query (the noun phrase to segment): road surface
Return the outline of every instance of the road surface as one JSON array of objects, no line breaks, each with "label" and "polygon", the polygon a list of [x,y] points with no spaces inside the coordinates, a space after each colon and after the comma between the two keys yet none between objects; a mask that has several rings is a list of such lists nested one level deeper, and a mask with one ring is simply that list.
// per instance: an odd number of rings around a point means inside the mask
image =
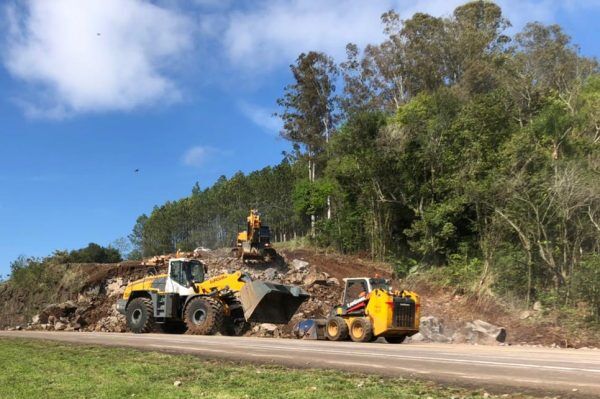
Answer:
[{"label": "road surface", "polygon": [[139,334],[13,331],[0,331],[0,337],[15,337],[52,340],[81,344],[105,345],[192,354],[205,357],[273,363],[289,366],[323,368],[372,373],[390,376],[408,376],[432,380],[457,386],[479,387],[502,392],[523,392],[584,397],[600,397],[600,351],[583,349],[563,349],[496,346],[481,346],[449,344],[418,344],[396,345],[380,343],[361,344],[350,342],[337,342],[239,337]]}]

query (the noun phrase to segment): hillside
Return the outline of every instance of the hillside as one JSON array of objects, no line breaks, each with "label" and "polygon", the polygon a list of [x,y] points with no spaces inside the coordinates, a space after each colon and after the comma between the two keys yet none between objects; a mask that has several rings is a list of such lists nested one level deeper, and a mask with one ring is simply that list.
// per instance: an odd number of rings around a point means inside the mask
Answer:
[{"label": "hillside", "polygon": [[[44,290],[36,290],[31,287],[18,287],[9,281],[0,285],[0,328],[24,328],[87,331],[125,332],[124,318],[116,312],[115,303],[127,283],[142,276],[153,268],[129,261],[116,264],[63,264],[50,266],[49,274],[59,277],[45,286]],[[506,328],[508,344],[538,344],[571,347],[600,346],[600,331],[561,324],[552,313],[541,310],[532,312],[524,320],[522,312],[490,297],[480,298],[459,293],[455,290],[445,289],[429,280],[424,275],[405,280],[394,280],[394,287],[414,289],[422,296],[423,339],[444,342],[461,342],[455,333],[462,331],[468,322],[480,320]],[[289,325],[274,330],[257,324],[249,334],[263,336],[277,336],[290,337],[293,326],[299,319],[325,316],[341,297],[342,289],[340,283],[344,277],[380,275],[390,279],[393,275],[391,266],[385,263],[366,260],[359,257],[308,249],[281,250],[282,259],[276,263],[244,265],[236,258],[230,258],[228,250],[216,250],[203,255],[211,275],[243,269],[255,278],[302,285],[313,297],[301,307]],[[491,343],[486,340],[474,338],[473,343]],[[34,316],[37,323],[31,326]]]}]

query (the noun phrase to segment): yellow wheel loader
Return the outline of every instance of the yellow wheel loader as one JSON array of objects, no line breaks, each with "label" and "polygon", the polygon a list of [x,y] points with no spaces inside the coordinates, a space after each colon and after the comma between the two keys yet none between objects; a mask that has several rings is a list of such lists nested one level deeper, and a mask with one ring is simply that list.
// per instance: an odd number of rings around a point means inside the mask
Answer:
[{"label": "yellow wheel loader", "polygon": [[158,326],[165,332],[182,333],[186,331],[191,334],[208,335],[219,333],[227,335],[242,335],[247,329],[250,322],[282,324],[288,323],[301,304],[309,298],[309,294],[300,287],[260,281],[252,281],[249,276],[241,272],[220,275],[206,280],[207,266],[201,261],[196,259],[178,258],[169,260],[167,274],[149,276],[131,283],[127,286],[122,298],[117,301],[117,310],[125,315],[128,328],[135,333],[144,333],[152,331]]},{"label": "yellow wheel loader", "polygon": [[419,297],[416,293],[409,291],[396,291],[391,288],[388,280],[380,278],[363,278],[344,278],[345,286],[341,305],[335,307],[324,324],[325,336],[328,340],[339,341],[350,339],[356,342],[369,342],[383,336],[388,343],[402,343],[407,336],[411,336],[419,331],[420,309]]},{"label": "yellow wheel loader", "polygon": [[246,230],[239,232],[237,237],[236,246],[233,250],[240,259],[244,260],[253,259],[262,260],[266,262],[271,262],[277,255],[276,251],[272,248],[270,240],[271,236],[269,227],[262,224],[260,214],[257,209],[252,209],[247,219],[247,226]]}]

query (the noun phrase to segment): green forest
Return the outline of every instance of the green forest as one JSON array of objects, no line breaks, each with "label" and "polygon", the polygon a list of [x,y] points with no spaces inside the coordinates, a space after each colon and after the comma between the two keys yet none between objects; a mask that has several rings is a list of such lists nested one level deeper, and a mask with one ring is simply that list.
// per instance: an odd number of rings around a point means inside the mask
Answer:
[{"label": "green forest", "polygon": [[213,248],[231,245],[250,208],[260,209],[278,242],[302,237],[317,246],[348,253],[361,253],[394,263],[398,276],[429,270],[447,283],[464,284],[477,293],[489,292],[517,298],[528,306],[538,300],[566,307],[586,306],[591,319],[600,320],[600,76],[597,60],[584,57],[559,26],[530,22],[517,33],[495,3],[477,0],[456,8],[451,16],[435,17],[421,12],[404,21],[392,10],[380,17],[386,40],[361,48],[348,43],[346,59],[338,63],[322,52],[301,53],[290,69],[290,84],[282,89],[277,116],[283,120],[282,136],[293,144],[293,151],[284,155],[280,164],[247,174],[222,177],[210,188],[194,187],[189,197],[157,206],[150,215],[140,215],[130,237],[137,257],[207,246]]}]

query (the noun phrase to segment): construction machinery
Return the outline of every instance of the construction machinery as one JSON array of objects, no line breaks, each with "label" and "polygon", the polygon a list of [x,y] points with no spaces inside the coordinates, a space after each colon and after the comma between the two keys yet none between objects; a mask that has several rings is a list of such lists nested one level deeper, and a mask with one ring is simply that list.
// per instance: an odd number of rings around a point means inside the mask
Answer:
[{"label": "construction machinery", "polygon": [[208,268],[201,260],[187,258],[175,258],[169,260],[167,274],[149,276],[131,283],[127,286],[122,297],[117,303],[117,310],[126,316],[127,326],[133,333],[144,333],[152,331],[158,326],[165,332],[186,332],[199,335],[209,335],[220,333],[227,335],[241,335],[247,330],[250,322],[281,324],[288,323],[301,304],[309,298],[309,294],[300,287],[260,281],[252,281],[249,276],[241,272],[220,275],[207,279]]},{"label": "construction machinery", "polygon": [[388,280],[381,278],[363,278],[344,278],[345,286],[341,305],[335,306],[326,320],[308,320],[298,326],[299,330],[296,335],[300,338],[313,339],[327,339],[333,341],[343,341],[349,338],[356,342],[370,342],[382,337],[389,343],[402,343],[407,337],[419,332],[420,308],[419,298],[416,293],[404,290],[400,291],[392,289]]},{"label": "construction machinery", "polygon": [[239,232],[237,236],[236,246],[233,250],[241,260],[255,259],[269,262],[273,260],[277,255],[276,251],[272,248],[270,240],[271,236],[269,227],[262,224],[260,213],[255,209],[251,209],[247,221],[247,226],[246,230]]}]

